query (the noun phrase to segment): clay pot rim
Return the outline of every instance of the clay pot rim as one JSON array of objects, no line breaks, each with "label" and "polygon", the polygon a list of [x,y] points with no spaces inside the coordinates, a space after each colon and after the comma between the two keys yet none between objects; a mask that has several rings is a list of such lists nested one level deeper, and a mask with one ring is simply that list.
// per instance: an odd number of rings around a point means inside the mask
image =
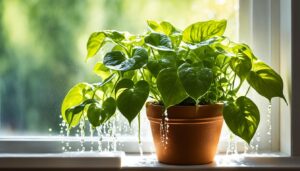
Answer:
[{"label": "clay pot rim", "polygon": [[[206,105],[180,106],[174,106],[170,107],[166,110],[168,114],[169,121],[176,119],[176,120],[186,122],[192,122],[190,121],[197,122],[205,122],[209,121],[209,122],[220,119],[218,117],[223,115],[222,113],[224,105],[223,103],[217,103],[215,104]],[[152,102],[147,102],[146,105],[146,110],[149,111],[153,111],[151,112],[147,112],[147,116],[150,120],[154,121],[154,118],[161,119],[162,119],[162,114],[165,110],[165,107],[162,105],[156,104]]]},{"label": "clay pot rim", "polygon": [[[175,118],[169,119],[168,121],[164,121],[167,122],[169,124],[208,124],[213,122],[217,122],[224,119],[223,118],[222,116],[217,116],[215,117],[207,118],[197,119],[193,118],[187,119],[179,119]],[[148,117],[149,121],[155,123],[161,123],[162,119],[160,118]]]},{"label": "clay pot rim", "polygon": [[[169,109],[172,108],[192,108],[190,107],[195,108],[193,107],[198,106],[200,108],[214,106],[224,106],[224,103],[220,102],[213,104],[197,105],[176,105],[169,107]],[[146,103],[146,107],[148,105],[150,105],[158,107],[165,108],[165,106],[164,105],[156,104],[155,102],[151,101],[147,101]]]}]

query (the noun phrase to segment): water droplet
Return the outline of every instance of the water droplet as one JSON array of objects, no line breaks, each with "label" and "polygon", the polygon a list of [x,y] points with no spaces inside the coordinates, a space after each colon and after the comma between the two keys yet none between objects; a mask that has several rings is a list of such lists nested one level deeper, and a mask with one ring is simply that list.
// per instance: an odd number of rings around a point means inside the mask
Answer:
[{"label": "water droplet", "polygon": [[49,128],[48,131],[51,132],[52,132],[52,128]]},{"label": "water droplet", "polygon": [[227,144],[226,155],[236,155],[237,153],[237,143],[235,137],[235,135],[234,135],[231,133],[230,132]]}]

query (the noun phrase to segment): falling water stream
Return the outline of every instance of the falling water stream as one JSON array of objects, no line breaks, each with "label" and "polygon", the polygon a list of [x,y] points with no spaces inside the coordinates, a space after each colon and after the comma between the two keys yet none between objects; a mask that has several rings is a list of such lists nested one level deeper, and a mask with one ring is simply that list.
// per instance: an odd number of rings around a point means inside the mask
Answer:
[{"label": "falling water stream", "polygon": [[271,119],[272,114],[271,116],[272,111],[272,107],[271,102],[268,106],[267,121],[267,128],[268,126],[267,130],[268,129],[267,131],[268,141],[270,148],[271,151],[272,149],[272,123],[271,125],[272,117]]},{"label": "falling water stream", "polygon": [[167,147],[168,141],[168,136],[169,126],[168,122],[169,120],[167,111],[166,110],[163,114],[162,119],[160,123],[160,134],[161,142],[163,145],[164,149],[168,148]]},{"label": "falling water stream", "polygon": [[[68,124],[63,120],[60,115],[61,123],[59,124],[60,130],[59,134],[61,138],[62,148],[62,152],[72,152],[70,151],[85,152],[89,151],[92,152],[96,151],[103,152],[116,152],[120,146],[120,148],[124,148],[124,144],[117,138],[125,133],[131,135],[137,128],[128,127],[127,123],[120,120],[120,116],[116,116],[112,117],[109,121],[95,128],[85,119],[83,118],[80,120],[79,125],[75,128],[71,129],[71,133],[68,128]],[[138,146],[139,151],[142,156],[143,153],[143,145],[141,142]]]}]

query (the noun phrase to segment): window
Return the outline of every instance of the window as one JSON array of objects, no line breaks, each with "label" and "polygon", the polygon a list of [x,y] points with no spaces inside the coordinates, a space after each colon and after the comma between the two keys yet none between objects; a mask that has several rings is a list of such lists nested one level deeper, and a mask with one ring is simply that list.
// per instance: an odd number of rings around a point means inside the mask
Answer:
[{"label": "window", "polygon": [[[280,46],[279,31],[272,28],[281,27],[276,18],[280,16],[280,9],[279,2],[247,0],[243,1],[233,0],[188,0],[184,1],[180,0],[165,1],[153,0],[143,0],[132,2],[128,0],[88,0],[84,1],[78,0],[66,0],[62,1],[56,0],[46,0],[42,1],[2,0],[0,4],[0,42],[6,42],[0,44],[0,137],[19,136],[50,136],[55,137],[60,135],[61,129],[60,107],[63,97],[71,86],[80,81],[93,82],[99,81],[96,75],[91,74],[92,62],[84,63],[84,57],[86,53],[85,46],[89,34],[100,29],[106,29],[127,30],[134,33],[145,32],[145,19],[156,19],[170,21],[182,29],[189,24],[201,20],[228,18],[228,26],[225,34],[236,41],[241,40],[251,44],[256,54],[263,57],[262,59],[279,71],[280,67],[279,62],[280,58],[278,50]],[[256,98],[254,91],[252,98],[260,102],[261,123],[257,134],[248,150],[252,151],[279,151],[280,147],[279,140],[279,127],[280,107],[284,107],[276,98],[269,107],[269,103],[264,99]],[[110,147],[104,144],[105,148],[112,148],[116,145],[130,152],[137,151],[138,147],[134,147],[128,141],[137,143],[136,123],[130,129],[124,118],[120,117],[113,121],[118,123],[115,129],[117,139],[120,144],[109,143]],[[222,152],[232,152],[236,150],[243,151],[248,147],[241,141],[230,134],[224,126],[219,151]],[[147,118],[143,117],[142,141],[145,151],[153,151]],[[76,129],[71,132],[77,148],[69,150],[83,150],[80,141],[81,129]],[[104,128],[103,140],[112,131]],[[90,148],[90,142],[82,142],[84,146]],[[88,125],[86,125],[86,136],[90,135]],[[99,140],[95,132],[95,141]],[[108,141],[114,141],[112,136]],[[98,148],[95,142],[94,149]],[[64,146],[66,151],[69,147]],[[269,22],[269,17],[273,18]],[[274,40],[270,38],[279,38]]]}]

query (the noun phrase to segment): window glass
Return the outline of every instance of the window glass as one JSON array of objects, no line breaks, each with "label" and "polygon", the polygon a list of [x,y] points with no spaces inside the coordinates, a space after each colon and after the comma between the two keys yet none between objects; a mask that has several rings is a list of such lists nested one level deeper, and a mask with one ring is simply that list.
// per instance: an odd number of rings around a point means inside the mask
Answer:
[{"label": "window glass", "polygon": [[85,48],[88,37],[92,32],[104,29],[126,30],[133,33],[143,33],[146,28],[146,19],[167,20],[182,29],[192,23],[200,20],[217,19],[228,19],[226,34],[234,40],[238,39],[238,0],[174,0],[170,1],[148,0],[133,1],[129,0],[45,0],[0,0],[0,7],[0,130],[0,135],[48,135],[50,129],[52,136],[60,133],[60,106],[63,98],[69,88],[79,81],[94,82],[101,81],[91,71],[93,62],[84,63],[84,58],[86,54]]}]

